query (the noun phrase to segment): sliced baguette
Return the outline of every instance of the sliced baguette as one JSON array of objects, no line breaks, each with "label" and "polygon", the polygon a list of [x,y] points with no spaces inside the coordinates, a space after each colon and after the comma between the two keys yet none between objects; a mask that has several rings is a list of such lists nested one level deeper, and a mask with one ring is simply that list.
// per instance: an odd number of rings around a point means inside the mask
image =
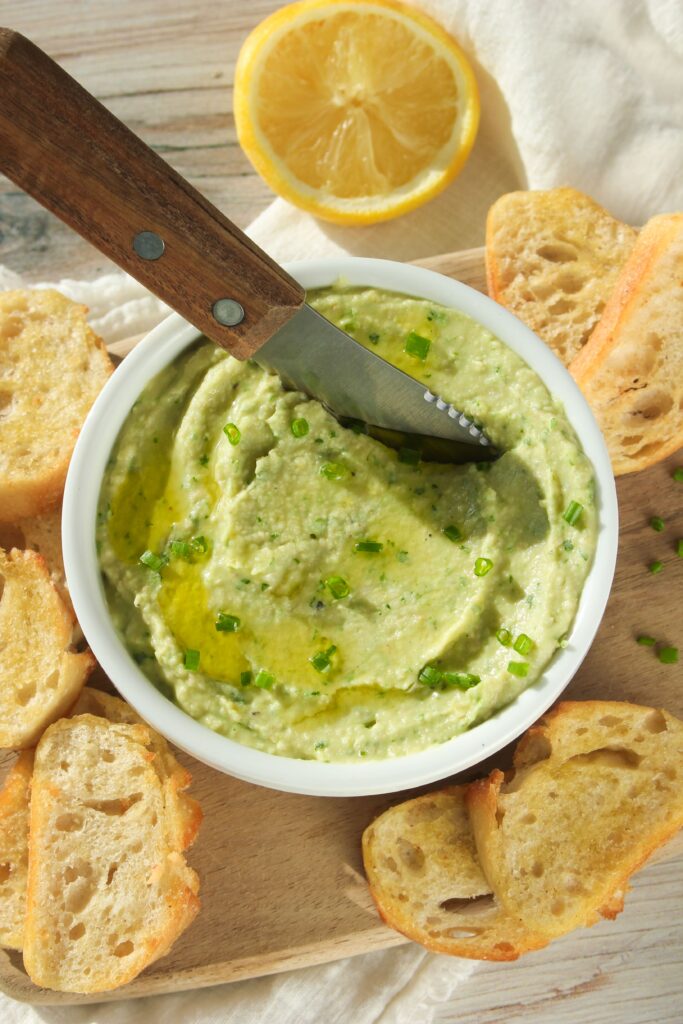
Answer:
[{"label": "sliced baguette", "polygon": [[614,471],[618,475],[643,469],[670,455],[683,445],[683,212],[655,217],[644,227],[617,281],[600,320],[587,343],[571,364],[570,370],[589,402],[606,438]]},{"label": "sliced baguette", "polygon": [[15,949],[21,949],[23,944],[28,858],[28,841],[30,794],[30,784],[33,766],[34,750],[26,750],[21,753],[9,772],[0,794],[0,945]]},{"label": "sliced baguette", "polygon": [[567,366],[587,342],[636,238],[635,230],[614,218],[588,196],[572,188],[557,188],[546,191],[518,191],[503,196],[490,207],[486,228],[486,263],[488,290],[491,297],[508,308],[542,338]]},{"label": "sliced baguette", "polygon": [[13,523],[24,518],[42,514],[57,505],[61,498],[69,462],[78,433],[89,408],[114,368],[103,343],[88,326],[85,318],[86,308],[51,290],[19,290],[0,293],[0,521]]},{"label": "sliced baguette", "polygon": [[[163,785],[166,808],[173,835],[172,844],[176,850],[182,851],[190,847],[195,839],[202,821],[202,811],[197,801],[183,792],[190,785],[192,778],[190,772],[177,761],[164,738],[149,727],[150,747],[155,755],[153,765]],[[133,708],[121,699],[91,687],[84,687],[70,713],[72,717],[85,713],[105,718],[109,721],[132,724],[144,724]]]},{"label": "sliced baguette", "polygon": [[61,504],[40,516],[21,520],[15,524],[4,523],[0,522],[0,546],[6,550],[13,548],[24,550],[29,549],[41,553],[47,564],[51,578],[64,602],[71,611],[72,607],[66,581],[61,542]]},{"label": "sliced baguette", "polygon": [[[23,942],[28,855],[29,789],[33,765],[33,749],[22,753],[10,772],[0,795],[0,944],[21,950]],[[191,782],[190,773],[180,765],[161,736],[150,729],[150,747],[155,755],[152,763],[162,783],[172,847],[180,851],[187,849],[195,839],[202,820],[201,808],[196,801],[182,792]],[[85,686],[70,712],[71,716],[87,713],[116,722],[142,725],[142,720],[124,700]]]},{"label": "sliced baguette", "polygon": [[542,947],[548,941],[531,931],[515,916],[507,912],[495,898],[480,868],[464,800],[465,786],[452,786],[394,806],[378,817],[363,833],[363,858],[371,893],[381,916],[387,924],[431,950],[467,958],[502,961],[513,960],[526,951]]},{"label": "sliced baguette", "polygon": [[25,748],[33,745],[46,727],[66,712],[75,700],[94,665],[94,658],[88,650],[80,653],[72,650],[76,626],[73,614],[67,607],[54,586],[44,559],[33,551],[0,551],[0,696],[0,747]]},{"label": "sliced baguette", "polygon": [[198,912],[198,879],[176,848],[166,812],[164,789],[155,767],[150,732],[144,725],[115,723],[87,714],[56,722],[45,733],[37,746],[32,786],[24,963],[33,983],[56,990],[83,993],[106,991],[124,984],[168,950]]},{"label": "sliced baguette", "polygon": [[469,786],[466,797],[480,862],[493,891],[504,908],[519,915],[528,927],[550,939],[577,927],[594,924],[601,917],[614,917],[622,909],[629,878],[656,848],[672,836],[683,824],[683,723],[667,712],[620,702],[562,702],[521,740],[514,757],[515,771],[507,778],[499,771]]}]

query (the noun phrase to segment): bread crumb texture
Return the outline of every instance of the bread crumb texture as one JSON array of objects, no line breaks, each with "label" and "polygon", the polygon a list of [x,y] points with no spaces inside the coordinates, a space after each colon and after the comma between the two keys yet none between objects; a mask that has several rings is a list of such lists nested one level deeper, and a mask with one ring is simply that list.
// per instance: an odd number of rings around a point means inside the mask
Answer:
[{"label": "bread crumb texture", "polygon": [[546,191],[522,191],[506,194],[496,201],[489,210],[486,229],[486,264],[489,295],[509,309],[524,322],[568,365],[586,343],[599,318],[620,271],[636,239],[636,231],[613,217],[589,197],[573,188],[559,188]]},{"label": "bread crumb texture", "polygon": [[[183,792],[189,787],[192,778],[190,772],[179,763],[165,739],[154,730],[149,729],[150,747],[154,754],[153,765],[163,786],[165,806],[168,817],[168,827],[172,834],[172,846],[180,852],[190,847],[196,838],[203,816],[200,806],[197,801]],[[91,687],[84,687],[70,713],[73,717],[85,713],[105,718],[110,721],[131,724],[144,724],[133,708],[120,698]]]},{"label": "bread crumb texture", "polygon": [[67,607],[52,581],[45,560],[35,552],[14,550],[8,553],[0,549],[0,703],[0,746],[7,748],[25,748],[34,744],[47,725],[64,714],[75,700],[95,664],[90,650],[78,651],[74,648],[76,626],[72,611]]},{"label": "bread crumb texture", "polygon": [[485,876],[502,905],[548,939],[559,936],[574,928],[594,924],[601,917],[614,917],[621,910],[629,879],[653,851],[683,826],[683,723],[665,711],[619,702],[562,702],[521,739],[514,756],[514,770],[505,777],[499,770],[468,788],[467,799],[477,850]]},{"label": "bread crumb texture", "polygon": [[68,466],[77,436],[87,413],[113,368],[103,342],[89,327],[85,317],[87,309],[52,290],[16,290],[0,293],[0,521],[11,523],[42,514],[57,505],[61,499]]},{"label": "bread crumb texture", "polygon": [[614,471],[618,475],[643,469],[667,457],[683,446],[683,213],[655,216],[644,228],[617,280],[601,318],[585,347],[571,364],[570,370],[590,404],[607,441]]},{"label": "bread crumb texture", "polygon": [[466,786],[455,786],[419,797],[388,809],[365,830],[363,837],[363,858],[372,896],[382,917],[387,924],[431,950],[467,958],[504,961],[516,959],[521,953],[544,946],[548,940],[535,934],[515,915],[507,912],[493,894],[480,866],[464,800]]},{"label": "bread crumb texture", "polygon": [[538,949],[573,929],[616,916],[622,909],[630,877],[656,849],[683,827],[683,722],[663,710],[620,702],[562,702],[522,737],[514,753],[512,770],[505,774],[498,770],[468,785],[446,787],[391,807],[368,826],[363,835],[363,859],[371,893],[384,922],[433,951],[486,960],[511,960],[528,951]]},{"label": "bread crumb texture", "polygon": [[165,788],[156,767],[150,729],[140,724],[113,723],[87,713],[55,723],[45,733],[37,746],[32,786],[24,963],[32,982],[59,991],[82,993],[105,991],[126,984],[154,960],[163,955],[194,918],[199,908],[197,875],[187,865],[178,847],[176,830],[167,813]]},{"label": "bread crumb texture", "polygon": [[24,519],[12,524],[0,522],[0,547],[7,551],[13,548],[23,550],[30,549],[42,555],[45,560],[52,580],[69,610],[73,611],[66,582],[61,542],[61,501],[58,506],[41,515]]}]

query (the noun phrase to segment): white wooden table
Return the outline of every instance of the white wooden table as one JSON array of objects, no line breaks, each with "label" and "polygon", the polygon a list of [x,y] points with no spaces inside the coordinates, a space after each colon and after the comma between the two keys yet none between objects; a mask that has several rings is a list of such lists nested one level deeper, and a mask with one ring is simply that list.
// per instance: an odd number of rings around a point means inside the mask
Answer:
[{"label": "white wooden table", "polygon": [[[255,174],[237,144],[232,113],[232,74],[240,43],[252,26],[279,5],[275,0],[185,0],[0,0],[0,23],[30,36],[242,227],[272,199],[268,189]],[[512,1024],[518,1020],[531,1024],[647,1024],[683,1023],[683,856],[674,860],[650,865],[637,876],[624,912],[614,923],[605,922],[569,937],[512,965],[482,965],[459,990],[455,999],[438,1007],[438,1021],[465,1024]],[[33,279],[96,275],[108,266],[105,259],[8,182],[0,177],[0,262]],[[40,1014],[48,1021],[66,1012],[43,1009]]]}]

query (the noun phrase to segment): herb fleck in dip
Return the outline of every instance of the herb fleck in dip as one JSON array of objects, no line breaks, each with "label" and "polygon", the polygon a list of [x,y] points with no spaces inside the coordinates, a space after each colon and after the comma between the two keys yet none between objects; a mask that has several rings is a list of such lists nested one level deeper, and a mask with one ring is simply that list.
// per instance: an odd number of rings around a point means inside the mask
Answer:
[{"label": "herb fleck in dip", "polygon": [[488,331],[459,312],[380,290],[333,287],[308,296],[316,310],[484,424],[504,455],[494,464],[457,466],[423,463],[411,448],[397,453],[363,434],[342,428],[316,401],[283,389],[278,378],[249,363],[239,363],[209,342],[198,343],[148,385],[122,429],[103,484],[98,530],[101,561],[114,620],[133,655],[153,681],[195,719],[234,740],[278,755],[334,761],[396,757],[440,743],[486,718],[535,682],[570,629],[597,540],[593,472],[564,413],[532,369]]}]

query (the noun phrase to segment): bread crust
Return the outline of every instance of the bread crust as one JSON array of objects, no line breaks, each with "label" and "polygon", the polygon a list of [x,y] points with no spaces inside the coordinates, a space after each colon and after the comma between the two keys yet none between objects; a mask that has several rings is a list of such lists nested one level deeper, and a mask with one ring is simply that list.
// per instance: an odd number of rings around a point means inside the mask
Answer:
[{"label": "bread crust", "polygon": [[[165,739],[150,728],[150,744],[155,755],[154,766],[165,788],[166,804],[170,820],[169,825],[173,833],[172,843],[175,849],[183,851],[189,848],[195,840],[203,819],[203,813],[198,801],[183,792],[191,785],[192,777],[189,771],[178,762]],[[145,724],[132,707],[120,698],[92,687],[84,687],[70,712],[71,716],[87,713],[105,718],[112,722],[135,724]]]},{"label": "bread crust", "polygon": [[[518,913],[527,926],[553,939],[577,927],[594,925],[601,917],[614,918],[622,910],[629,880],[653,852],[683,827],[683,798],[665,774],[683,772],[683,723],[665,711],[622,702],[561,702],[522,738],[513,756],[514,770],[507,777],[498,770],[468,786],[466,798],[482,868],[496,896],[505,908]],[[562,775],[566,765],[584,764],[583,785],[601,793],[609,783],[610,758],[639,767],[635,780],[652,802],[652,815],[648,818],[634,796],[632,809],[616,802],[613,810],[593,814],[594,836],[574,835],[561,812],[567,801],[575,800],[573,815],[579,812],[570,781]],[[576,864],[585,863],[586,843],[615,850],[608,864],[598,869],[592,864],[590,881],[578,876],[580,894],[567,900],[558,877],[530,889],[519,873],[523,865],[531,869],[535,851],[542,852],[543,844],[541,837],[529,843],[519,832],[519,811],[532,808],[539,814],[538,831],[562,843],[562,863],[571,876]],[[533,797],[533,779],[547,779],[556,795],[556,804],[539,808]],[[543,885],[546,903],[540,917],[537,905],[522,898],[521,893],[538,891]],[[622,815],[626,815],[625,835],[610,834],[610,828],[619,829]],[[659,734],[667,734],[669,744],[660,757],[656,752],[664,743]],[[549,908],[559,898],[564,904],[555,917]],[[519,808],[513,825],[507,824],[511,808]],[[606,757],[608,768],[599,767]],[[554,854],[548,854],[551,867]]]},{"label": "bread crust", "polygon": [[[0,795],[0,861],[9,871],[5,891],[0,887],[0,945],[21,950],[23,946],[28,861],[30,785],[35,751],[30,749],[22,752],[9,773]],[[168,812],[169,846],[181,853],[194,842],[202,820],[202,812],[198,803],[181,791],[191,783],[191,775],[175,758],[165,740],[150,728],[149,743],[154,753],[152,764],[164,787],[166,808]],[[69,715],[91,714],[114,722],[145,725],[132,708],[121,699],[90,687],[84,687]],[[190,901],[187,917],[187,924],[197,912],[197,905]],[[164,949],[159,946],[154,958],[163,955]]]},{"label": "bread crust", "polygon": [[[464,805],[465,786],[450,786],[389,808],[364,830],[362,841],[363,858],[373,900],[381,917],[388,925],[432,951],[473,959],[504,962],[514,960],[524,953],[544,946],[548,940],[533,933],[517,918],[495,902],[478,861]],[[424,855],[424,864],[411,865],[411,849]]]},{"label": "bread crust", "polygon": [[3,869],[0,884],[0,946],[20,950],[23,945],[28,859],[28,842],[30,787],[33,765],[34,751],[30,749],[21,752],[8,774],[0,794],[0,863]]},{"label": "bread crust", "polygon": [[466,785],[446,787],[391,807],[368,826],[363,835],[363,859],[372,897],[383,921],[429,950],[476,959],[506,961],[543,946],[574,928],[591,926],[602,918],[614,919],[623,908],[630,877],[658,847],[683,826],[683,722],[663,710],[624,702],[594,701],[559,703],[522,737],[514,753],[512,769],[507,774],[495,768],[489,776]]},{"label": "bread crust", "polygon": [[4,582],[3,600],[0,604],[0,645],[4,653],[0,663],[0,746],[13,749],[27,748],[34,745],[45,728],[65,713],[74,701],[96,663],[89,650],[78,652],[72,649],[76,636],[76,623],[71,609],[64,602],[51,579],[45,559],[33,551],[12,550],[8,554],[0,548],[0,581]]},{"label": "bread crust", "polygon": [[[76,439],[90,406],[113,370],[113,366],[102,340],[91,330],[86,321],[87,308],[71,301],[55,290],[9,290],[0,294],[0,405],[4,414],[0,419],[0,521],[10,523],[49,512],[57,507],[62,497],[68,466]],[[55,351],[59,353],[59,382],[54,379]]]},{"label": "bread crust", "polygon": [[562,187],[544,191],[518,191],[501,196],[490,208],[487,214],[485,256],[488,294],[523,320],[567,366],[585,344],[636,237],[634,229],[617,220],[588,196],[572,188]]},{"label": "bread crust", "polygon": [[87,993],[105,991],[124,985],[166,952],[199,911],[199,878],[171,843],[162,782],[155,769],[150,730],[143,724],[112,723],[101,717],[85,714],[56,722],[48,728],[37,746],[32,787],[24,964],[34,983],[60,991]]},{"label": "bread crust", "polygon": [[73,615],[73,608],[66,583],[61,540],[62,507],[61,501],[55,508],[41,515],[19,521],[13,524],[0,522],[0,547],[7,551],[16,548],[20,550],[32,550],[43,556],[47,564],[53,582],[69,611]]},{"label": "bread crust", "polygon": [[[683,444],[683,388],[680,383],[683,364],[683,213],[653,217],[643,229],[617,280],[600,319],[584,348],[571,363],[569,369],[588,400],[605,435],[616,475],[638,471],[656,463],[677,451]],[[660,396],[661,411],[652,395]]]}]

